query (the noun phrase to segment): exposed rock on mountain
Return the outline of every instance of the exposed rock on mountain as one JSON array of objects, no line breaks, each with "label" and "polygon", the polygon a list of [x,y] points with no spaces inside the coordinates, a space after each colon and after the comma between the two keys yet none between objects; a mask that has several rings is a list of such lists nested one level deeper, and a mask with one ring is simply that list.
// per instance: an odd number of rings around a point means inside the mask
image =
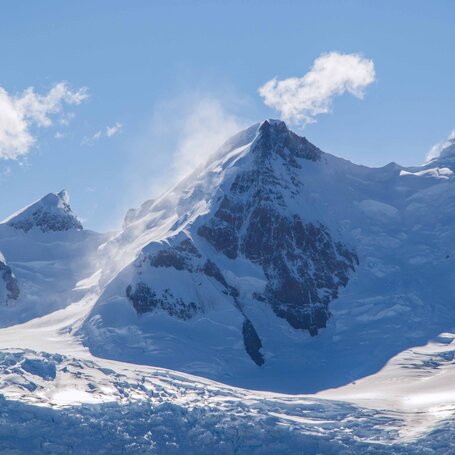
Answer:
[{"label": "exposed rock on mountain", "polygon": [[[249,150],[253,157],[253,165],[248,169],[239,171],[215,213],[208,221],[199,227],[198,233],[228,258],[235,259],[240,255],[261,266],[267,280],[264,292],[255,296],[260,300],[268,301],[277,315],[284,318],[295,328],[305,329],[315,336],[319,328],[325,327],[329,314],[327,306],[330,301],[337,297],[338,287],[347,285],[349,272],[354,270],[357,258],[354,252],[340,242],[334,242],[328,229],[323,224],[304,223],[298,213],[293,212],[292,202],[298,200],[303,184],[293,171],[301,167],[296,158],[316,161],[320,159],[321,150],[288,130],[283,122],[267,121],[259,127],[258,136]],[[282,168],[286,173],[286,179],[275,170]]]},{"label": "exposed rock on mountain", "polygon": [[20,290],[15,276],[11,269],[6,262],[4,257],[0,252],[0,305],[7,305],[17,300],[20,294]]}]

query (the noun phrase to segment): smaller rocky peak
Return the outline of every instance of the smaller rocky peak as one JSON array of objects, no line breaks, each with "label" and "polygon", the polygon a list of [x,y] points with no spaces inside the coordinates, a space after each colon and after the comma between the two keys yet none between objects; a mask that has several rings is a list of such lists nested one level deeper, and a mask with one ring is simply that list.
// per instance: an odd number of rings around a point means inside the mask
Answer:
[{"label": "smaller rocky peak", "polygon": [[57,193],[50,193],[32,204],[20,210],[2,222],[21,231],[27,232],[33,229],[38,229],[44,232],[52,232],[74,230],[82,230],[83,227],[81,223],[72,211],[69,202],[69,195],[65,189]]}]

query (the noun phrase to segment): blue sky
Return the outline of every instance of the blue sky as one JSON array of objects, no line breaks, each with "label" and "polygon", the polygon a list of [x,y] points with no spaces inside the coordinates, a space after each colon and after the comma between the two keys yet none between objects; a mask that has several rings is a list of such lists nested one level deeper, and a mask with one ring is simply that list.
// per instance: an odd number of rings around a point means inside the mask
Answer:
[{"label": "blue sky", "polygon": [[106,230],[118,227],[127,208],[154,196],[216,143],[217,137],[238,127],[270,117],[277,118],[280,113],[264,104],[257,90],[274,77],[280,80],[304,76],[321,54],[332,52],[357,54],[374,62],[375,81],[365,86],[362,99],[346,94],[334,98],[330,113],[318,115],[315,123],[304,125],[297,123],[292,128],[326,151],[362,164],[378,166],[394,161],[404,164],[421,164],[432,145],[443,140],[455,127],[455,91],[452,84],[455,71],[453,25],[455,21],[455,4],[451,1],[267,1],[128,1],[65,2],[44,0],[40,2],[4,2],[1,7],[0,48],[1,62],[0,85],[10,98],[20,99],[27,88],[34,87],[34,94],[45,95],[57,84],[65,80],[68,100],[48,115],[51,125],[40,124],[36,111],[29,118],[28,133],[35,141],[18,157],[0,160],[0,187],[3,195],[0,214],[2,218],[45,194],[66,188],[70,192],[72,207],[89,229]]}]

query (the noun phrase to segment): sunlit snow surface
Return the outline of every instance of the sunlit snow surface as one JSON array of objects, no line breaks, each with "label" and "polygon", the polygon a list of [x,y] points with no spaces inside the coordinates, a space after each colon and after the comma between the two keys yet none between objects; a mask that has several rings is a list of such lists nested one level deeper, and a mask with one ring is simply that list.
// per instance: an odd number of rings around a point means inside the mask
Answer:
[{"label": "sunlit snow surface", "polygon": [[[2,402],[0,447],[7,453],[8,448],[30,453],[186,453],[203,454],[354,453],[449,453],[455,408],[453,386],[455,379],[453,335],[447,333],[425,346],[406,351],[390,361],[384,369],[375,375],[338,389],[325,391],[317,395],[287,395],[239,389],[173,371],[93,358],[74,339],[64,334],[63,318],[52,315],[39,321],[1,331],[0,371]],[[8,349],[5,344],[10,344],[13,330],[18,348]],[[74,307],[67,309],[69,320],[74,316]],[[35,345],[39,352],[24,348]]]},{"label": "sunlit snow surface", "polygon": [[[0,309],[0,453],[55,454],[131,453],[182,454],[446,454],[455,452],[455,341],[453,249],[454,241],[455,195],[450,156],[444,154],[440,161],[414,168],[403,168],[393,164],[373,171],[326,155],[324,168],[310,163],[305,170],[305,203],[333,229],[350,238],[358,249],[361,265],[340,298],[331,304],[332,317],[327,328],[314,338],[279,324],[276,333],[266,330],[270,315],[260,306],[253,315],[264,336],[267,366],[243,377],[245,389],[167,369],[93,356],[94,346],[84,338],[87,321],[99,314],[100,301],[105,311],[117,309],[100,299],[107,284],[153,239],[164,239],[180,215],[171,209],[177,197],[171,190],[161,211],[148,212],[150,204],[129,215],[130,226],[115,238],[84,231],[18,233],[0,224],[0,249],[17,275],[23,293],[15,306]],[[128,319],[116,321],[118,332],[132,347],[132,351],[117,353],[117,359],[141,359],[141,349],[148,346],[139,330],[134,331]],[[262,283],[246,265],[239,263],[239,276],[227,275],[245,296]],[[158,351],[162,335],[177,325],[160,315],[154,323],[161,331],[154,336]],[[189,218],[206,213],[209,207],[184,198],[183,202],[193,209]],[[247,147],[239,147],[218,162],[235,161],[247,153]],[[202,354],[210,354],[210,338],[203,338],[199,346]],[[182,362],[183,354],[175,350],[169,364]],[[267,346],[277,347],[283,358],[267,353]],[[106,349],[115,358],[116,344],[96,347]],[[217,184],[218,172],[213,172],[208,187]],[[156,228],[143,230],[142,217]],[[328,212],[321,202],[330,201]]]}]

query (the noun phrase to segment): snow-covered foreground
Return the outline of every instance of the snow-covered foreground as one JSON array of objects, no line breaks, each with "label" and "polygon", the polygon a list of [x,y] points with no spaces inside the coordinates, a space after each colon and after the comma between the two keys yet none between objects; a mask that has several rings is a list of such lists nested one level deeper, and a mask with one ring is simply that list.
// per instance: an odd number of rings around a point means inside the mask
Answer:
[{"label": "snow-covered foreground", "polygon": [[446,333],[427,345],[405,351],[394,358],[379,373],[338,389],[328,390],[315,395],[288,395],[241,389],[174,371],[119,362],[93,357],[68,328],[78,326],[95,301],[91,295],[64,309],[32,321],[0,330],[0,363],[1,399],[0,453],[77,453],[238,454],[417,453],[450,453],[455,422],[455,395],[453,391],[455,380],[455,335]]}]

